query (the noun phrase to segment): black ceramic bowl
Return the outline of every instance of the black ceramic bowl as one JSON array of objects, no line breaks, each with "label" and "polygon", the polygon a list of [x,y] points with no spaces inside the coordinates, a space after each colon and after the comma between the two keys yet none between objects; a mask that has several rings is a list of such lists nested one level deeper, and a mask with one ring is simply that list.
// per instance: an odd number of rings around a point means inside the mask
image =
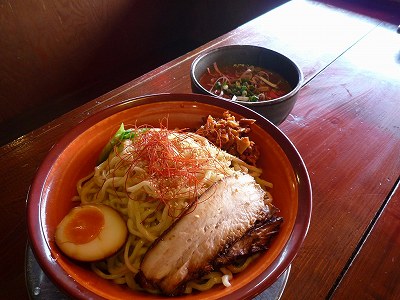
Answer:
[{"label": "black ceramic bowl", "polygon": [[276,99],[258,102],[234,101],[251,109],[259,113],[276,125],[281,124],[286,118],[292,110],[297,99],[298,92],[301,87],[303,80],[303,75],[301,70],[297,64],[287,57],[275,51],[261,47],[249,45],[231,45],[213,49],[198,56],[192,63],[190,73],[193,92],[210,95],[220,98],[209,91],[200,84],[200,79],[205,72],[207,72],[207,68],[212,66],[215,61],[218,66],[224,66],[236,64],[246,64],[261,67],[279,74],[288,81],[292,89],[289,93]]}]

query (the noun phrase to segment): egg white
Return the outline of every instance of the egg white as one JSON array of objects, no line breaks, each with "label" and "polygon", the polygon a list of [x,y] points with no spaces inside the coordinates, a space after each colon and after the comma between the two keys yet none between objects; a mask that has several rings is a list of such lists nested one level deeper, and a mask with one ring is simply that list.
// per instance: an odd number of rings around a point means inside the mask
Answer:
[{"label": "egg white", "polygon": [[[98,261],[110,256],[117,252],[125,242],[128,234],[126,223],[116,210],[106,205],[98,204],[100,205],[84,205],[73,208],[64,218],[56,228],[55,239],[57,245],[61,250],[65,254],[71,258],[81,261]],[[104,226],[96,237],[87,243],[79,244],[69,241],[66,235],[66,228],[73,217],[75,209],[85,209],[92,206],[99,208],[104,217]]]}]

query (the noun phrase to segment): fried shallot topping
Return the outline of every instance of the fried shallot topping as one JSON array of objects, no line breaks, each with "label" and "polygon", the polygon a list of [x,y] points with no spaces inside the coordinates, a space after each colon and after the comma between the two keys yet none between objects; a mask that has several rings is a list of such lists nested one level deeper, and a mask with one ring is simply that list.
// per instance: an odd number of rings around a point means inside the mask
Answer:
[{"label": "fried shallot topping", "polygon": [[237,121],[227,110],[223,114],[223,118],[213,118],[212,116],[208,116],[206,123],[199,128],[196,132],[198,134],[205,137],[216,146],[229,153],[238,157],[245,162],[251,165],[255,165],[260,155],[259,149],[255,143],[249,139],[248,134],[251,130],[250,126],[256,121],[253,119],[249,119],[243,118]]}]

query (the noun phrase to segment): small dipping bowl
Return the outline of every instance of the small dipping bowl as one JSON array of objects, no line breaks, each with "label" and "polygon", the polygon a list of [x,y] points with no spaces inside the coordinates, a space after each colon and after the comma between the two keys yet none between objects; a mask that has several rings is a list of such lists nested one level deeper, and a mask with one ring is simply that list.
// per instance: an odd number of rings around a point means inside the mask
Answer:
[{"label": "small dipping bowl", "polygon": [[231,101],[245,106],[253,110],[262,115],[276,125],[281,124],[287,117],[292,110],[296,102],[298,94],[303,82],[303,75],[301,70],[296,63],[284,55],[273,50],[257,46],[247,45],[232,45],[213,49],[198,56],[192,63],[190,72],[192,91],[196,93],[204,94],[213,96],[217,98],[221,98],[202,86],[200,82],[201,77],[207,72],[207,68],[212,67],[215,62],[220,67],[236,64],[245,64],[260,67],[279,74],[288,81],[291,87],[291,91],[283,96],[270,100],[255,102],[232,100]]}]

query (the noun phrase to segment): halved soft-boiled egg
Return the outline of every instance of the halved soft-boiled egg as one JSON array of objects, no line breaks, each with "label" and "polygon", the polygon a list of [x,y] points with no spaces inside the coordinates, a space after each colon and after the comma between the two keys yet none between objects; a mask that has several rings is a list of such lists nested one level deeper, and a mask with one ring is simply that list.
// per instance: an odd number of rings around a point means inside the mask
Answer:
[{"label": "halved soft-boiled egg", "polygon": [[71,210],[57,226],[55,234],[55,241],[59,248],[68,256],[74,259],[82,261],[95,261],[103,259],[116,253],[126,241],[128,230],[125,222],[118,212],[108,206],[100,204],[94,205],[89,204],[76,207]]}]

